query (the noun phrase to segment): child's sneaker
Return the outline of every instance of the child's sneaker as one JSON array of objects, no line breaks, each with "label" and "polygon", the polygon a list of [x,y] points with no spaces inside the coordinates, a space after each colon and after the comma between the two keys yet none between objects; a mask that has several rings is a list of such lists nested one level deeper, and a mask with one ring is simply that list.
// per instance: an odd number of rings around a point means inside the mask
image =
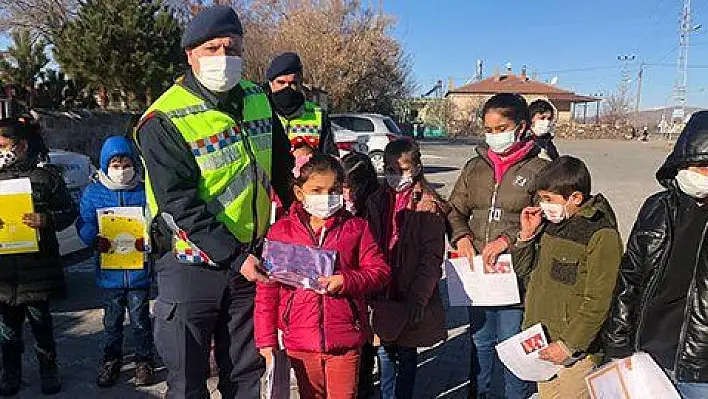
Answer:
[{"label": "child's sneaker", "polygon": [[138,362],[136,366],[135,375],[135,386],[145,386],[152,385],[153,381],[154,370],[152,366],[149,362]]},{"label": "child's sneaker", "polygon": [[121,361],[117,359],[105,361],[100,370],[98,376],[97,381],[97,385],[100,387],[105,388],[113,386],[117,381],[120,375],[121,365]]}]

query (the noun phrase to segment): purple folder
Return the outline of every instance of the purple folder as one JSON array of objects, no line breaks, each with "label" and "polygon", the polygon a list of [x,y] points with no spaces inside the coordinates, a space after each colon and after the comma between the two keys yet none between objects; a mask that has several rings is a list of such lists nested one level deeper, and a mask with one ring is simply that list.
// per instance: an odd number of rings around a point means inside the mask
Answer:
[{"label": "purple folder", "polygon": [[270,277],[281,283],[299,288],[310,289],[318,291],[325,289],[317,281],[319,277],[327,277],[333,274],[337,258],[337,252],[333,250],[326,250],[319,247],[302,245],[266,240],[263,255],[263,263]]}]

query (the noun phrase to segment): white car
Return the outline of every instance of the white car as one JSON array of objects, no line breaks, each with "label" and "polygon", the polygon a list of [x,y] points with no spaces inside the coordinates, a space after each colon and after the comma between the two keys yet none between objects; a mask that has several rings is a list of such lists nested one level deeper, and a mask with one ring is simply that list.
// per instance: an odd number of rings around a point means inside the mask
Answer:
[{"label": "white car", "polygon": [[[89,157],[78,153],[58,150],[51,150],[49,154],[50,161],[48,162],[60,170],[63,176],[68,189],[77,207],[79,205],[82,193],[87,186],[92,183],[96,170]],[[62,256],[87,248],[79,237],[74,224],[66,229],[56,233],[60,248],[60,253]]]},{"label": "white car", "polygon": [[[333,114],[329,116],[335,132],[335,137],[340,153],[344,151],[348,152],[354,150],[354,143],[365,143],[367,147],[365,151],[360,151],[369,155],[378,174],[384,174],[384,149],[389,142],[402,137],[400,130],[396,124],[390,117],[378,114],[356,113],[345,113],[343,114]],[[342,129],[341,133],[337,132],[337,128]]]}]

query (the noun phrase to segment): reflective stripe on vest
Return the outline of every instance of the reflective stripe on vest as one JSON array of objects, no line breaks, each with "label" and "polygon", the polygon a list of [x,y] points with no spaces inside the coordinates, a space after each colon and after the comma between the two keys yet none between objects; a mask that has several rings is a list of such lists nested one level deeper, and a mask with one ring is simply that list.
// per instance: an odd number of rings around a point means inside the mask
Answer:
[{"label": "reflective stripe on vest", "polygon": [[[272,123],[270,106],[262,88],[242,80],[240,84],[245,94],[243,101],[243,122],[235,121],[227,114],[215,109],[180,85],[174,85],[149,108],[145,115],[158,111],[167,116],[184,138],[202,173],[199,177],[198,192],[200,199],[206,203],[207,207],[234,235],[241,243],[249,243],[254,238],[264,237],[268,223],[270,207],[270,180],[272,145]],[[211,263],[207,255],[197,247],[172,219],[173,251],[179,260],[194,263]],[[155,216],[159,211],[151,187],[149,176],[145,176],[149,210]],[[254,195],[257,196],[254,209]]]},{"label": "reflective stripe on vest", "polygon": [[283,117],[279,117],[283,126],[286,130],[290,140],[298,136],[303,136],[320,137],[322,126],[322,110],[314,104],[306,101],[303,114],[297,118],[289,120]]}]

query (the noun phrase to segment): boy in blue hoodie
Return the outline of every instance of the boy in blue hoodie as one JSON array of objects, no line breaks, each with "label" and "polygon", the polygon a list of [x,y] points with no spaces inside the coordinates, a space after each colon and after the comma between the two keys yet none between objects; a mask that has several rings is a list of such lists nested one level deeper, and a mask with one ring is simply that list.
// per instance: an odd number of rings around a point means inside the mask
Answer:
[{"label": "boy in blue hoodie", "polygon": [[[135,384],[141,386],[150,384],[153,376],[152,359],[152,334],[149,313],[149,289],[151,281],[150,271],[147,262],[142,270],[107,270],[101,268],[99,255],[96,262],[97,283],[104,291],[104,317],[105,339],[103,345],[103,361],[98,374],[97,383],[98,387],[111,387],[118,381],[122,362],[123,326],[126,307],[128,309],[134,340],[136,368]],[[136,171],[137,158],[129,141],[123,137],[111,137],[104,143],[101,154],[98,181],[87,187],[82,197],[80,207],[80,216],[77,222],[77,229],[83,242],[90,247],[97,248],[99,253],[107,253],[113,244],[110,240],[99,235],[97,210],[112,207],[146,207],[145,186]],[[135,243],[137,251],[146,251],[143,239],[137,239]]]}]

